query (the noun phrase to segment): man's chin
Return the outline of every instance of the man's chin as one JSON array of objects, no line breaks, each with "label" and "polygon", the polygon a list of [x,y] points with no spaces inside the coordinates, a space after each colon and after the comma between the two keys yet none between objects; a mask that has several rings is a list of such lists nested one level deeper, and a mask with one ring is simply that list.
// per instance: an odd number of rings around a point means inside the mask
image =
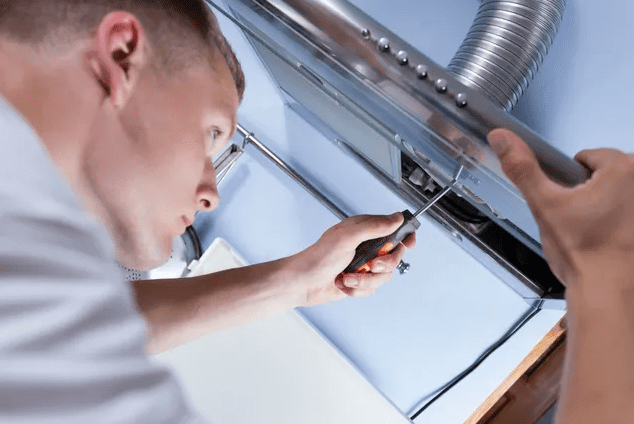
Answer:
[{"label": "man's chin", "polygon": [[119,264],[129,269],[140,271],[148,271],[158,267],[166,263],[170,259],[171,253],[171,243],[168,249],[152,249],[152,252],[144,251],[140,252],[124,251],[124,249],[117,249],[117,260]]},{"label": "man's chin", "polygon": [[160,260],[151,260],[153,259],[140,260],[140,258],[135,258],[119,257],[117,260],[120,265],[126,268],[137,271],[149,271],[162,265],[166,263],[169,258],[169,255],[167,258]]}]

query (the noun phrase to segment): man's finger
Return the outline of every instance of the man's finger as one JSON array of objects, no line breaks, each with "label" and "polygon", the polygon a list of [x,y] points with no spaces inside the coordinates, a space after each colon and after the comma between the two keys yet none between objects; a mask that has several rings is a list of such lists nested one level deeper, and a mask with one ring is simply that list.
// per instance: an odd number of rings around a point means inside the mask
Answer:
[{"label": "man's finger", "polygon": [[343,274],[341,283],[337,285],[343,292],[350,296],[353,296],[355,291],[358,292],[365,292],[374,290],[388,281],[391,277],[390,273],[370,273],[366,274]]},{"label": "man's finger", "polygon": [[376,288],[371,288],[373,289],[361,290],[352,290],[348,296],[358,298],[362,298],[371,296],[375,294],[376,290]]},{"label": "man's finger", "polygon": [[490,132],[488,136],[488,140],[491,147],[497,155],[500,161],[503,171],[522,193],[531,206],[535,206],[540,203],[541,198],[554,184],[546,175],[540,167],[539,162],[530,148],[523,140],[509,130],[503,129],[497,129]]},{"label": "man's finger", "polygon": [[364,241],[386,236],[394,232],[403,222],[403,216],[400,212],[389,215],[360,215],[349,218],[343,221],[340,228],[345,231],[346,237],[346,241],[353,245],[355,248]]},{"label": "man's finger", "polygon": [[599,148],[601,149],[586,150],[582,150],[575,155],[575,159],[583,164],[593,171],[614,164],[617,158],[625,154],[619,150],[608,148]]},{"label": "man's finger", "polygon": [[400,262],[405,252],[405,247],[403,244],[399,244],[391,253],[377,257],[370,262],[370,268],[373,273],[392,272],[397,266]]}]

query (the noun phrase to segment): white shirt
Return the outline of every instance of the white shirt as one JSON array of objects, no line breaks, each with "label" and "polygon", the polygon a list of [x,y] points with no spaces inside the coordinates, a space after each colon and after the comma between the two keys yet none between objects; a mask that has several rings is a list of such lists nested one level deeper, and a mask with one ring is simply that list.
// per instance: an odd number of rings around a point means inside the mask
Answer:
[{"label": "white shirt", "polygon": [[146,326],[137,309],[129,283],[124,281],[114,258],[113,244],[106,230],[84,211],[68,185],[55,167],[37,136],[25,121],[0,96],[0,423],[44,423],[85,424],[108,423],[202,423],[200,416],[192,410],[175,376],[167,369],[147,357],[144,350]]}]

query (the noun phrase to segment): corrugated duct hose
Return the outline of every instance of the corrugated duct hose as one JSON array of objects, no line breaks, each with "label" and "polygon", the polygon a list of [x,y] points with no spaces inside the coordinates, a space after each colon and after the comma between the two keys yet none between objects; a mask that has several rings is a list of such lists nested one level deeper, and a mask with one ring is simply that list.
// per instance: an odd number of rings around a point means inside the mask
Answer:
[{"label": "corrugated duct hose", "polygon": [[532,80],[549,49],[559,28],[565,7],[565,0],[482,0],[474,21],[465,39],[447,69],[466,85],[481,90],[507,111],[512,110]]}]

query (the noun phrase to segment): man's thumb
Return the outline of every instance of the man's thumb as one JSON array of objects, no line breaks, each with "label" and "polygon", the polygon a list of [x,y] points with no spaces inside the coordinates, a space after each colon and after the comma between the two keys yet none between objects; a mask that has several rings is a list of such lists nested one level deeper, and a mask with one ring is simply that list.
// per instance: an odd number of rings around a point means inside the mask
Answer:
[{"label": "man's thumb", "polygon": [[490,132],[488,136],[488,140],[491,147],[498,157],[504,172],[511,181],[517,186],[529,203],[534,200],[538,192],[542,191],[545,187],[549,185],[550,181],[541,169],[538,161],[531,149],[523,140],[511,131],[504,129],[497,129]]}]

